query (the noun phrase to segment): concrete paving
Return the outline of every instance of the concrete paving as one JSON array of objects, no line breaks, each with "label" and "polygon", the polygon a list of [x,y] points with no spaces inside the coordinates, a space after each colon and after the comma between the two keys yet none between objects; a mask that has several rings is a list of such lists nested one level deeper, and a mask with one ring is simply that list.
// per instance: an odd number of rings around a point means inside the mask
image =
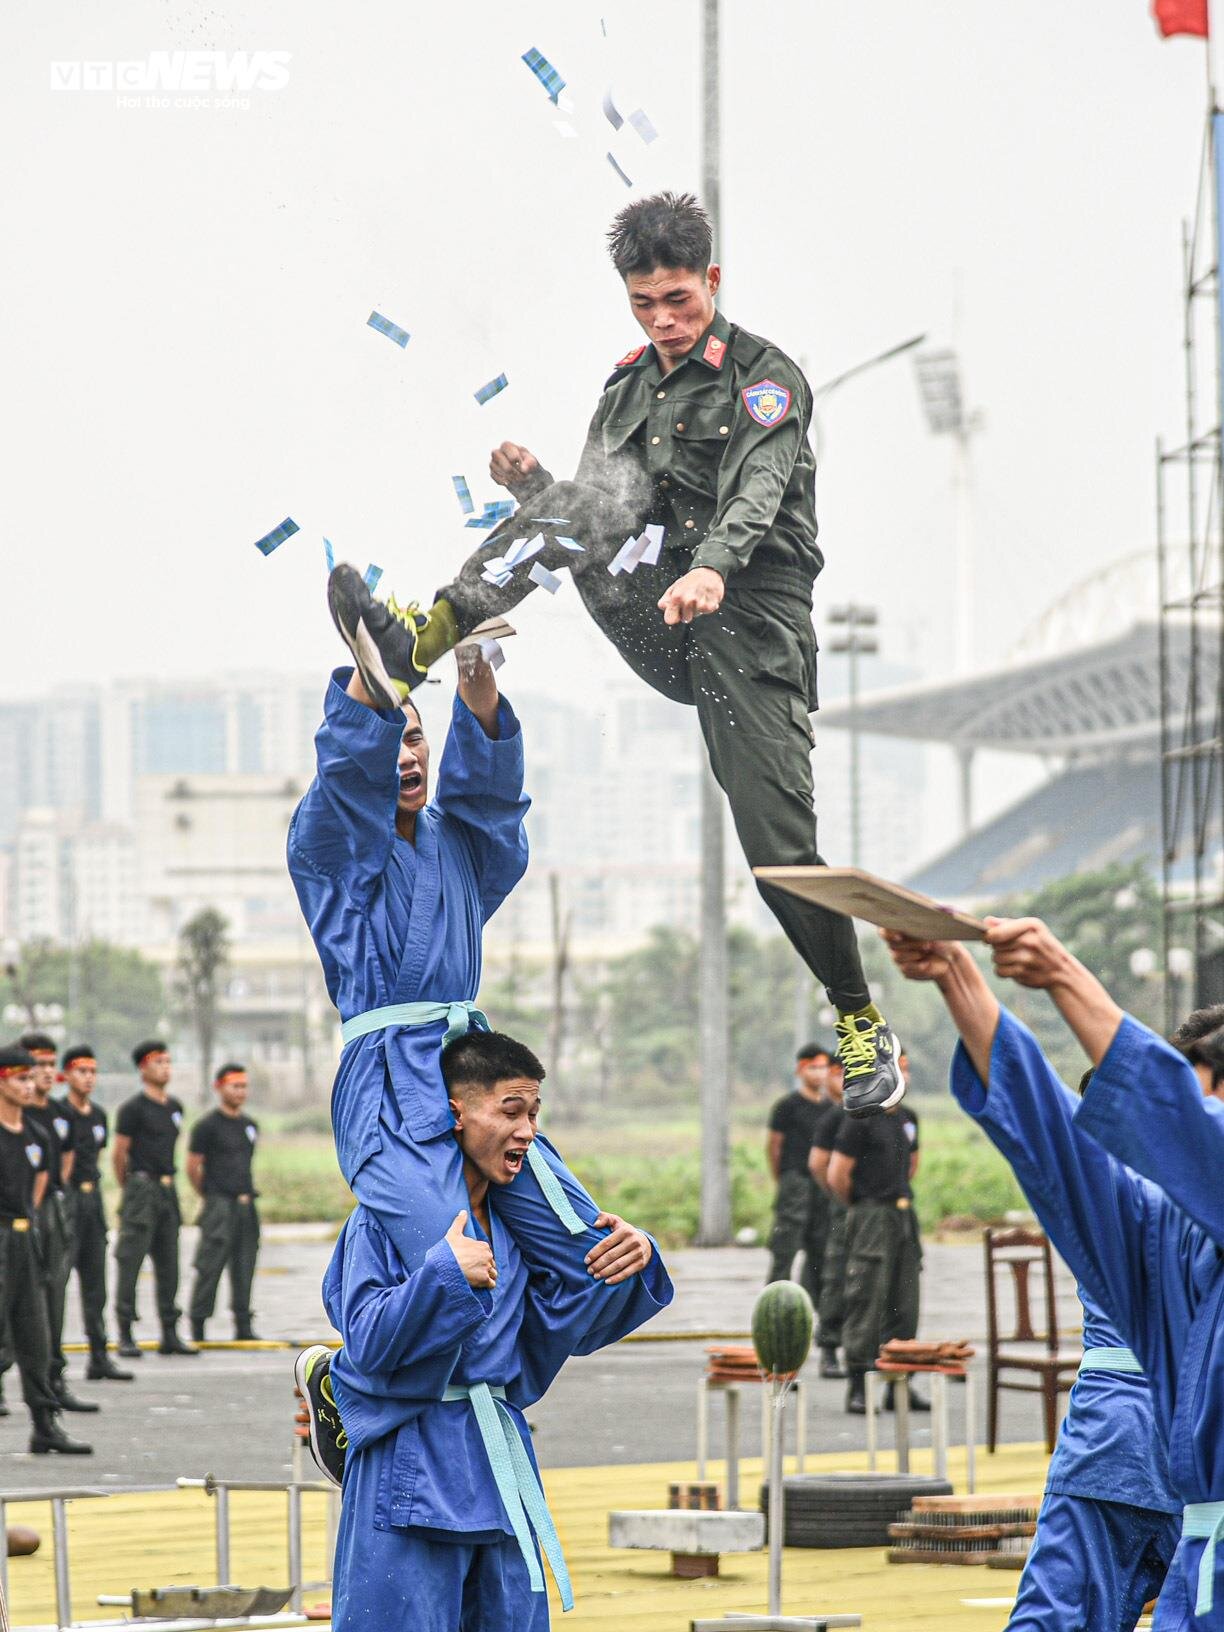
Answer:
[{"label": "concrete paving", "polygon": [[[91,1458],[32,1457],[25,1451],[28,1429],[15,1374],[5,1379],[12,1416],[0,1422],[0,1465],[9,1488],[86,1482],[103,1488],[166,1485],[180,1475],[274,1480],[289,1476],[293,1409],[290,1353],[216,1349],[195,1360],[144,1355],[134,1383],[83,1383],[84,1356],[72,1355],[69,1369],[75,1391],[102,1404],[99,1415],[64,1417],[68,1431],[95,1444]],[[547,1466],[682,1460],[695,1455],[695,1390],[705,1363],[705,1333],[744,1333],[768,1263],[764,1250],[731,1248],[668,1254],[678,1296],[647,1331],[670,1341],[628,1342],[569,1365],[544,1401],[531,1411],[540,1459]],[[330,1230],[289,1226],[267,1230],[257,1281],[256,1322],[261,1336],[297,1344],[333,1336],[321,1306],[319,1284],[330,1250]],[[970,1338],[980,1349],[975,1369],[982,1381],[985,1317],[982,1254],[977,1242],[934,1242],[926,1247],[921,1336]],[[810,1450],[852,1451],[865,1444],[864,1419],[847,1417],[842,1410],[844,1384],[821,1381],[808,1365],[808,1443]],[[1039,1401],[1008,1393],[1002,1397],[1002,1439],[1029,1442],[1040,1437]],[[1079,1330],[1079,1307],[1065,1271],[1059,1285],[1060,1324],[1067,1333]],[[744,1412],[744,1453],[759,1455],[759,1411],[748,1389]],[[142,1334],[153,1338],[151,1277],[138,1294],[147,1315]],[[711,1409],[712,1449],[722,1446],[722,1405],[715,1399]],[[227,1339],[232,1328],[225,1311],[209,1325],[209,1338]],[[953,1389],[952,1435],[961,1431],[961,1398]],[[914,1445],[930,1444],[925,1418],[915,1420]],[[74,1288],[68,1340],[80,1340]],[[195,1232],[184,1231],[183,1265],[190,1266]],[[978,1387],[979,1419],[984,1419],[984,1387]],[[890,1419],[885,1419],[883,1442],[890,1442]]]}]

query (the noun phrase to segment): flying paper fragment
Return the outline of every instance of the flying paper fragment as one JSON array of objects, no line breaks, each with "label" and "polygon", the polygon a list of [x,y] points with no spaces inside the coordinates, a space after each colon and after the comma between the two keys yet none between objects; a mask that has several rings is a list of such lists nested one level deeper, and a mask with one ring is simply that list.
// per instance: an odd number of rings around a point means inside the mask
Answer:
[{"label": "flying paper fragment", "polygon": [[554,122],[554,128],[563,139],[577,139],[578,133],[568,121],[564,120],[558,120]]},{"label": "flying paper fragment", "polygon": [[530,518],[532,522],[542,525],[565,525],[569,524],[569,518],[547,517],[537,517]]},{"label": "flying paper fragment", "polygon": [[332,544],[330,540],[324,537],[325,561],[329,575],[334,571],[335,565],[334,552]]},{"label": "flying paper fragment", "polygon": [[498,555],[486,559],[483,571],[495,577],[500,577],[508,575],[509,567],[505,557]]},{"label": "flying paper fragment", "polygon": [[613,129],[619,131],[624,123],[623,117],[616,108],[612,98],[611,88],[605,91],[602,103],[602,108],[605,116]]},{"label": "flying paper fragment", "polygon": [[574,553],[585,553],[585,547],[572,538],[565,536],[557,535],[555,540],[557,544]]},{"label": "flying paper fragment", "polygon": [[503,372],[474,393],[476,402],[482,406],[506,388],[508,384],[507,376]]},{"label": "flying paper fragment", "polygon": [[511,582],[513,575],[509,570],[501,573],[495,573],[486,567],[482,574],[482,580],[503,589]]},{"label": "flying paper fragment", "polygon": [[537,534],[528,539],[516,540],[506,552],[504,558],[507,567],[514,567],[531,558],[543,549],[545,542],[543,534]]},{"label": "flying paper fragment", "polygon": [[405,348],[410,338],[409,332],[400,327],[384,316],[376,311],[372,311],[367,321],[367,325],[394,341],[400,348]]},{"label": "flying paper fragment", "polygon": [[452,476],[453,486],[462,510],[465,515],[472,515],[475,511],[475,505],[465,478],[461,475]]},{"label": "flying paper fragment", "polygon": [[553,102],[557,103],[560,93],[564,89],[566,82],[544,56],[534,46],[524,53],[521,60],[525,62]]},{"label": "flying paper fragment", "polygon": [[665,531],[665,526],[658,524],[650,524],[645,527],[643,535],[648,541],[641,558],[642,564],[653,565],[658,564]]},{"label": "flying paper fragment", "polygon": [[540,562],[536,561],[532,566],[528,575],[530,580],[546,590],[551,594],[555,595],[561,587],[561,579],[549,570]]},{"label": "flying paper fragment", "polygon": [[280,524],[255,542],[255,546],[265,557],[269,555],[288,539],[300,530],[298,525],[291,518],[287,517]]},{"label": "flying paper fragment", "polygon": [[657,139],[659,133],[643,109],[637,109],[628,116],[628,121],[643,141],[648,145]]},{"label": "flying paper fragment", "polygon": [[495,672],[503,666],[505,660],[503,650],[499,642],[495,639],[481,639],[480,644],[481,655],[484,659]]},{"label": "flying paper fragment", "polygon": [[627,539],[608,566],[609,573],[614,576],[622,572],[633,573],[639,564],[657,565],[665,529],[657,524],[651,524],[640,535]]},{"label": "flying paper fragment", "polygon": [[380,566],[370,563],[363,576],[363,580],[369,592],[373,594],[383,574],[383,570]]},{"label": "flying paper fragment", "polygon": [[626,186],[632,188],[633,183],[618,163],[613,154],[609,151],[606,156],[610,165]]}]

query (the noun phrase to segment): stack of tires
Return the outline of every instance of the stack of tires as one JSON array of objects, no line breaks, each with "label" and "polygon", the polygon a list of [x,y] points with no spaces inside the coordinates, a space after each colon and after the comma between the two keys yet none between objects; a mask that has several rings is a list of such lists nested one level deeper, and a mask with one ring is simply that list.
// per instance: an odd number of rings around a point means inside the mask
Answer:
[{"label": "stack of tires", "polygon": [[[904,1474],[834,1473],[819,1475],[787,1476],[783,1482],[785,1547],[830,1548],[880,1547],[890,1545],[889,1526],[901,1520],[916,1496],[951,1495],[954,1489],[948,1480]],[[768,1485],[761,1485],[760,1506],[768,1524]]]}]

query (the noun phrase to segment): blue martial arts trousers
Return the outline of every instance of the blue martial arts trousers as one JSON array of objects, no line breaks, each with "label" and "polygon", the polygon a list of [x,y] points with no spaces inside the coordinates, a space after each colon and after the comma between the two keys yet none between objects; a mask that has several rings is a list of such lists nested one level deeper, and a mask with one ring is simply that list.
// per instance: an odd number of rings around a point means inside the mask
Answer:
[{"label": "blue martial arts trousers", "polygon": [[1145,1603],[1159,1594],[1177,1546],[1181,1528],[1180,1516],[1127,1505],[1071,1495],[1050,1494],[1043,1499],[1034,1540],[1006,1632],[1133,1632]]},{"label": "blue martial arts trousers", "polygon": [[424,1529],[380,1530],[362,1524],[358,1547],[346,1536],[343,1512],[336,1556],[345,1556],[347,1567],[337,1572],[333,1600],[332,1632],[549,1632],[548,1594],[531,1590],[524,1561],[515,1538],[506,1535],[494,1541],[467,1542],[449,1531],[441,1541]]}]

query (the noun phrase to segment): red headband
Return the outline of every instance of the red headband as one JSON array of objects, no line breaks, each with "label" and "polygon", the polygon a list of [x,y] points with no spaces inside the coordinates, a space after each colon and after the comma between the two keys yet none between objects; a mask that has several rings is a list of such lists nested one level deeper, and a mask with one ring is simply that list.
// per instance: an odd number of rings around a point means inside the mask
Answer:
[{"label": "red headband", "polygon": [[220,1086],[228,1083],[240,1081],[246,1082],[247,1078],[247,1074],[244,1070],[239,1072],[231,1072],[225,1073],[215,1079],[216,1086]]}]

